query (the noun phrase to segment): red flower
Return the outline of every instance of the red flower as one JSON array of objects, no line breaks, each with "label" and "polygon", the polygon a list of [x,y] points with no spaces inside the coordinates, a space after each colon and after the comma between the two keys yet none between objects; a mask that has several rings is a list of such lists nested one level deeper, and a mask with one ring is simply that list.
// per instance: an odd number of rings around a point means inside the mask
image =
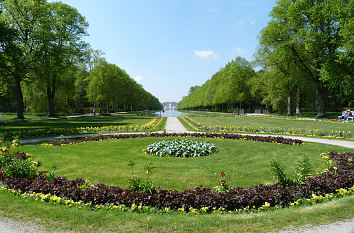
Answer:
[{"label": "red flower", "polygon": [[222,180],[221,183],[223,185],[227,182],[224,180]]},{"label": "red flower", "polygon": [[219,177],[220,176],[221,177],[225,177],[225,174],[224,173],[220,173]]}]

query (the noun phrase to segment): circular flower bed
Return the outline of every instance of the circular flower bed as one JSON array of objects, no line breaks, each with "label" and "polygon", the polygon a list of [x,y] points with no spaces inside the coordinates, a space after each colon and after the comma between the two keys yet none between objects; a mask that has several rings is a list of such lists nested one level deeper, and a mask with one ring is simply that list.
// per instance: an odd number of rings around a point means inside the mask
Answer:
[{"label": "circular flower bed", "polygon": [[217,149],[215,145],[207,142],[203,142],[186,140],[177,139],[172,141],[162,141],[158,142],[148,145],[146,149],[143,150],[145,153],[162,157],[194,157],[209,156],[213,153],[217,151]]}]

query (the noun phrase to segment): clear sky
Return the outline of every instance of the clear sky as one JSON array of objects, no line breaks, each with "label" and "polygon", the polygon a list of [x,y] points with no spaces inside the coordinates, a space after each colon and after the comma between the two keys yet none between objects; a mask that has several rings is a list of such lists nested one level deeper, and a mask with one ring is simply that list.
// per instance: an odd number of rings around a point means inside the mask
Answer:
[{"label": "clear sky", "polygon": [[277,0],[62,0],[61,2],[68,4],[76,8],[87,20],[89,24],[88,32],[89,36],[85,40],[89,42],[94,49],[102,50],[107,61],[117,65],[124,70],[147,90],[157,97],[161,102],[168,101],[180,101],[182,97],[187,95],[190,86],[201,85],[228,62],[240,55],[250,61],[258,45],[258,36],[269,20],[268,15]]}]

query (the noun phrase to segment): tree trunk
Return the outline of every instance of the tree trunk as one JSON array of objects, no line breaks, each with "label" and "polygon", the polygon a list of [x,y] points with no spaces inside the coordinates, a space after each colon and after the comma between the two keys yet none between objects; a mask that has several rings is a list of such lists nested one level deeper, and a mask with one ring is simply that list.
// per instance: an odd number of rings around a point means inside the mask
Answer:
[{"label": "tree trunk", "polygon": [[316,81],[318,82],[315,82],[316,93],[317,99],[317,118],[321,118],[325,117],[326,113],[325,112],[325,108],[326,92],[326,88],[320,81]]},{"label": "tree trunk", "polygon": [[287,102],[287,114],[288,116],[292,116],[293,115],[292,106],[292,100],[291,95],[288,95]]},{"label": "tree trunk", "polygon": [[48,105],[49,111],[48,116],[51,117],[55,117],[54,104],[54,96],[50,86],[48,84],[47,89],[47,93]]},{"label": "tree trunk", "polygon": [[24,106],[23,95],[21,85],[20,78],[16,78],[15,83],[16,81],[16,86],[17,108],[17,118],[20,119],[24,119]]},{"label": "tree trunk", "polygon": [[296,97],[296,115],[302,115],[302,111],[301,100],[301,92],[299,88],[297,88]]},{"label": "tree trunk", "polygon": [[47,85],[47,93],[48,103],[49,111],[48,115],[49,117],[53,117],[57,116],[55,114],[54,102],[55,92],[55,84],[56,79],[55,76],[54,76],[51,83]]}]

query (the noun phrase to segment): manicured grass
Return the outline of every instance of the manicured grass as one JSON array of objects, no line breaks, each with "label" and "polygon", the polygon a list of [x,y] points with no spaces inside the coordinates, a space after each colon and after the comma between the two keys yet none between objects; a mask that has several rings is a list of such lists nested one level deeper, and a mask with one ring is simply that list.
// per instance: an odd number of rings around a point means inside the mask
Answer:
[{"label": "manicured grass", "polygon": [[[154,185],[171,189],[183,190],[200,186],[212,188],[218,184],[218,173],[222,170],[226,173],[227,179],[231,186],[247,187],[254,184],[267,183],[273,182],[269,169],[271,160],[276,159],[286,167],[289,173],[293,173],[296,162],[304,155],[308,155],[316,172],[323,170],[326,166],[325,162],[319,155],[323,152],[336,151],[341,152],[354,151],[346,148],[322,144],[308,143],[301,145],[288,145],[238,140],[233,140],[202,138],[189,138],[193,140],[204,140],[215,144],[220,151],[209,157],[191,158],[162,158],[142,153],[142,149],[152,143],[162,140],[164,138],[138,138],[134,139],[104,140],[97,142],[89,142],[58,147],[49,147],[34,145],[27,145],[20,148],[20,149],[33,155],[35,159],[39,159],[43,165],[41,170],[51,170],[56,166],[55,175],[65,176],[71,179],[78,178],[85,178],[92,182],[127,187],[131,172],[127,164],[131,160],[137,163],[134,172],[137,177],[145,178],[144,166],[150,163],[155,167],[151,176]],[[171,137],[164,140],[174,140]]]},{"label": "manicured grass", "polygon": [[354,196],[350,196],[319,204],[312,206],[293,208],[253,214],[223,215],[197,215],[172,213],[168,214],[142,214],[127,212],[123,213],[114,211],[105,211],[107,210],[93,211],[88,209],[70,208],[63,206],[56,206],[41,202],[28,199],[22,199],[13,195],[8,193],[0,192],[0,212],[2,216],[31,223],[39,226],[45,229],[58,231],[89,232],[236,232],[273,232],[285,229],[289,227],[299,227],[308,224],[324,224],[347,219],[351,219],[353,215]]},{"label": "manicured grass", "polygon": [[[7,112],[3,113],[2,111],[1,115],[0,122],[3,121],[9,121],[16,120],[17,118],[17,113]],[[27,119],[46,119],[48,118],[48,114],[42,113],[44,114],[39,114],[25,113],[24,116]],[[66,115],[58,114],[57,117],[61,117]]]},{"label": "manicured grass", "polygon": [[167,117],[163,117],[161,122],[160,123],[154,130],[155,131],[163,131],[165,127],[167,121]]},{"label": "manicured grass", "polygon": [[33,130],[40,129],[63,128],[93,127],[112,126],[142,125],[147,123],[153,119],[153,117],[145,116],[122,116],[118,115],[106,116],[100,116],[98,115],[94,117],[85,117],[65,119],[55,120],[30,121],[8,123],[0,122],[0,131],[5,130],[17,130],[24,129],[28,130],[29,129]]},{"label": "manicured grass", "polygon": [[180,117],[178,117],[178,119],[182,124],[188,131],[198,131],[196,129],[192,127],[184,120]]},{"label": "manicured grass", "polygon": [[191,116],[192,119],[205,125],[210,126],[216,125],[225,126],[240,126],[259,127],[268,128],[279,127],[283,129],[295,128],[296,129],[310,129],[322,131],[343,131],[347,132],[349,131],[354,132],[354,124],[348,123],[341,123],[328,121],[302,120],[290,119],[267,117],[206,117],[208,116],[203,117]]}]

